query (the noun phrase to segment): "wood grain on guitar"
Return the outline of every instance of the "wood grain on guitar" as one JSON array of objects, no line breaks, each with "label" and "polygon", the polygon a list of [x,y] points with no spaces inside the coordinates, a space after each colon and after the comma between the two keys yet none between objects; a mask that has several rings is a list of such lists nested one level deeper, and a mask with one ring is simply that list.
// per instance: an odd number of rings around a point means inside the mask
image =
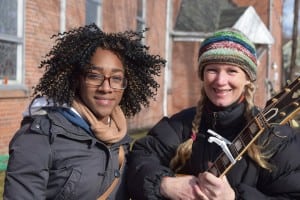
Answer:
[{"label": "wood grain on guitar", "polygon": [[[287,86],[279,93],[266,102],[266,106],[263,111],[258,113],[246,126],[228,146],[228,148],[231,154],[230,158],[223,152],[219,155],[212,165],[209,167],[208,171],[212,173],[218,177],[222,177],[229,171],[236,161],[240,160],[243,155],[247,150],[265,130],[275,124],[283,124],[287,123],[292,119],[299,113],[300,109],[300,75],[297,79]],[[184,174],[176,174],[176,176],[184,176]],[[235,162],[231,161],[233,156],[234,161]]]},{"label": "wood grain on guitar", "polygon": [[[232,142],[228,147],[232,155],[237,162],[247,150],[265,130],[274,124],[285,124],[290,120],[295,117],[300,110],[300,76],[289,85],[285,87],[282,91],[269,100],[267,102],[266,106],[263,111],[257,114],[238,135]],[[208,171],[219,177],[225,175],[231,168],[234,164],[234,162],[231,162],[227,155],[223,151],[214,162],[212,166],[208,170]]]}]

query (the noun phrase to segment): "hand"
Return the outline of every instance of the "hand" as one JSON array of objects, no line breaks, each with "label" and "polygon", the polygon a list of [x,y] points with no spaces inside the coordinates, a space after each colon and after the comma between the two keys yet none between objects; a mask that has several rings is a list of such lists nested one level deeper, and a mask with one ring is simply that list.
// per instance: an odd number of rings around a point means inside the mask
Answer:
[{"label": "hand", "polygon": [[169,199],[176,200],[195,200],[200,198],[197,198],[196,190],[200,190],[200,189],[197,182],[198,178],[194,176],[188,175],[187,176],[171,177],[166,177],[162,178],[162,179],[160,187],[160,191],[163,196]]},{"label": "hand", "polygon": [[205,173],[200,173],[198,176],[198,181],[199,189],[195,187],[197,195],[203,200],[234,200],[235,198],[235,193],[233,189],[231,187],[225,175],[221,178],[219,178],[208,172],[203,172]]}]

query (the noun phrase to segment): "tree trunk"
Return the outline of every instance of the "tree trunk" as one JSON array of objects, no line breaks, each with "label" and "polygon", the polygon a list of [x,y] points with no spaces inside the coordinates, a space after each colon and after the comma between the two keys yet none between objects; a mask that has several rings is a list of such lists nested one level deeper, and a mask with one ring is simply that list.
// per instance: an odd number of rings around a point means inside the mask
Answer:
[{"label": "tree trunk", "polygon": [[296,67],[297,51],[298,31],[298,27],[299,9],[299,0],[294,0],[294,21],[293,26],[292,43],[291,61],[290,69],[289,80],[292,81],[296,78],[297,66]]}]

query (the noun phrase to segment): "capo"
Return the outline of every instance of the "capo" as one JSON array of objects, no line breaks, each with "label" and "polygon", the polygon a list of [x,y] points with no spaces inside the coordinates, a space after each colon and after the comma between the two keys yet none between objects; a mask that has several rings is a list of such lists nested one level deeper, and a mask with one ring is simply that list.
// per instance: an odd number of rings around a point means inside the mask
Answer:
[{"label": "capo", "polygon": [[225,138],[222,137],[222,136],[210,129],[209,128],[207,132],[213,136],[211,136],[208,138],[208,142],[213,143],[213,142],[220,146],[221,147],[223,151],[229,159],[232,164],[235,164],[236,162],[236,161],[232,155],[227,145],[228,143],[230,146],[231,142]]}]

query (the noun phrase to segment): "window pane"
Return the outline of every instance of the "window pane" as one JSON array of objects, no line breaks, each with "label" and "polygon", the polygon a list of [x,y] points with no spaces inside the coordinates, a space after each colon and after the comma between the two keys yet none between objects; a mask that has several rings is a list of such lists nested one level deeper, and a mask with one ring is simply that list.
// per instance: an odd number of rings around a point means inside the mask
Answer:
[{"label": "window pane", "polygon": [[6,78],[8,78],[8,80],[16,80],[16,68],[17,54],[16,56],[17,48],[17,44],[13,43],[5,42],[1,42],[0,40],[0,79],[2,80]]},{"label": "window pane", "polygon": [[94,23],[98,25],[98,26],[100,25],[100,21],[99,17],[101,17],[100,12],[99,14],[101,5],[101,0],[86,0],[86,24],[89,24]]},{"label": "window pane", "polygon": [[16,36],[17,34],[17,0],[0,0],[0,33],[14,35]]},{"label": "window pane", "polygon": [[96,7],[94,3],[90,1],[86,1],[86,24],[96,23],[94,22],[96,22],[97,12],[97,5]]}]

